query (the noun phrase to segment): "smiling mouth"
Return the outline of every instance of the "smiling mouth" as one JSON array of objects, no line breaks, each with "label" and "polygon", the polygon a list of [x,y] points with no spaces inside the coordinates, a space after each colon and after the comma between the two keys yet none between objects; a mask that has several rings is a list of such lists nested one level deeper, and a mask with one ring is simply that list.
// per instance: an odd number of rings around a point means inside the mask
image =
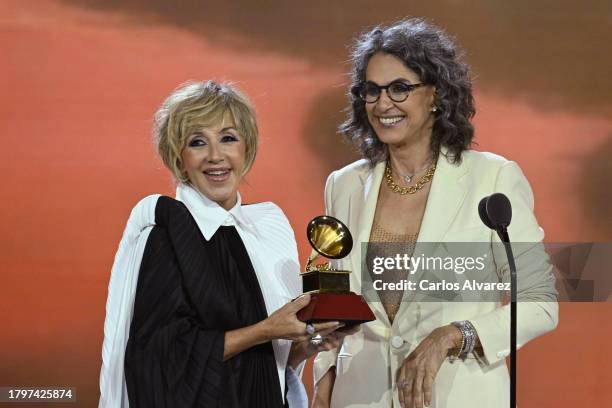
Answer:
[{"label": "smiling mouth", "polygon": [[231,171],[231,169],[208,169],[210,170],[203,171],[203,173],[208,180],[215,182],[221,182],[225,181],[229,178]]},{"label": "smiling mouth", "polygon": [[393,116],[389,117],[378,117],[378,122],[384,126],[390,127],[395,125],[400,122],[406,117],[404,116]]}]

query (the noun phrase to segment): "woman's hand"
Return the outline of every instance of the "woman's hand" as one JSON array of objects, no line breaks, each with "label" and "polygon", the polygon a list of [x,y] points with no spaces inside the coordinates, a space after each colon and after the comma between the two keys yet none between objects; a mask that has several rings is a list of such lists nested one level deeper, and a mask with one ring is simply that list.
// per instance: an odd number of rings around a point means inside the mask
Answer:
[{"label": "woman's hand", "polygon": [[[310,340],[313,335],[307,333],[306,327],[306,323],[300,321],[295,314],[310,303],[310,295],[306,294],[283,306],[266,319],[256,324],[238,329],[232,330],[225,333],[224,348],[224,361],[251,347],[277,339],[285,339],[299,342],[301,341]],[[313,325],[316,333],[341,326],[339,322],[328,322]]]},{"label": "woman's hand", "polygon": [[312,344],[309,336],[308,340],[293,343],[288,360],[288,364],[293,368],[295,368],[303,361],[322,351],[328,351],[339,347],[342,343],[344,337],[357,333],[360,329],[360,325],[353,325],[346,328],[343,323],[316,332],[322,337],[322,342],[317,345]]},{"label": "woman's hand", "polygon": [[436,329],[420,343],[417,347],[405,360],[398,372],[397,381],[398,395],[400,403],[403,408],[423,408],[423,403],[427,406],[431,405],[433,383],[440,367],[447,356],[449,350],[453,348],[460,348],[462,335],[458,328],[452,325],[448,325]]},{"label": "woman's hand", "polygon": [[[285,305],[260,323],[262,331],[267,341],[275,339],[284,339],[299,342],[310,340],[314,334],[308,334],[305,323],[299,320],[296,315],[299,311],[310,303],[310,294],[305,294]],[[315,333],[319,333],[324,330],[335,329],[341,326],[339,322],[325,322],[327,323],[314,324]]]}]

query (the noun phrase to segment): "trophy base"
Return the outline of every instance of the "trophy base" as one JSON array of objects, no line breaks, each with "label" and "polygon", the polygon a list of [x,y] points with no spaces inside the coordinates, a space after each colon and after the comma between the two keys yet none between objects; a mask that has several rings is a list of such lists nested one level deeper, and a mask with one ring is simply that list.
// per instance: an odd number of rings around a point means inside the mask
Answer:
[{"label": "trophy base", "polygon": [[312,293],[310,304],[297,313],[297,317],[302,321],[312,323],[312,322],[339,321],[344,323],[348,326],[372,321],[376,319],[364,298],[361,296],[350,292],[348,293]]}]

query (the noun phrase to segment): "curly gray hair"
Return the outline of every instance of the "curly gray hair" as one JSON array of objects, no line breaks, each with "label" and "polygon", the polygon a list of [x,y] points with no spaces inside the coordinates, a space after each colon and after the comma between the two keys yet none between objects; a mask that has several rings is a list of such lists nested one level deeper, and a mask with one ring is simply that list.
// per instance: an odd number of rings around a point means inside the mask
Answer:
[{"label": "curly gray hair", "polygon": [[379,26],[361,35],[356,41],[351,54],[352,67],[349,97],[350,101],[345,122],[340,125],[339,132],[358,147],[363,157],[368,159],[372,165],[386,159],[388,155],[387,146],[379,140],[368,120],[364,101],[358,95],[360,88],[365,81],[365,74],[370,58],[377,53],[391,54],[402,60],[407,67],[417,73],[424,84],[436,86],[435,103],[436,109],[432,133],[431,150],[436,156],[443,145],[448,149],[447,156],[451,162],[460,162],[462,152],[469,148],[473,140],[474,128],[470,121],[475,112],[469,68],[458,51],[453,41],[442,29],[421,19],[414,18],[400,21],[389,26]]}]

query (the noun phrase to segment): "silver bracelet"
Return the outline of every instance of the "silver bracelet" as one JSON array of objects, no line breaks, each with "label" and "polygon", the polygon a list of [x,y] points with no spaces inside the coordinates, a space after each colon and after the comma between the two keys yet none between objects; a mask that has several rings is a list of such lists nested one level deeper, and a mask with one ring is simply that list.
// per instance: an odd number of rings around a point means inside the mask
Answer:
[{"label": "silver bracelet", "polygon": [[477,338],[477,334],[475,329],[472,324],[468,321],[456,321],[451,323],[461,331],[463,338],[462,342],[462,346],[459,352],[458,357],[464,360],[469,354],[473,352],[476,345]]}]

